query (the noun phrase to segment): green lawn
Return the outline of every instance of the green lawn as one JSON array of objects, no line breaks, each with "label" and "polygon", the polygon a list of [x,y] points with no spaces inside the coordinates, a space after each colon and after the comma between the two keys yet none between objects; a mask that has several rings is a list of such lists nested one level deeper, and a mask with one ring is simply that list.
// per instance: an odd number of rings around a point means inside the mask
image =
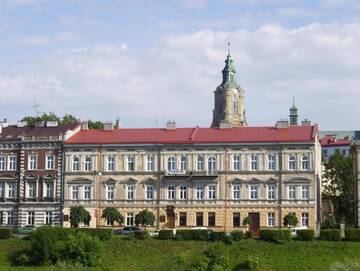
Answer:
[{"label": "green lawn", "polygon": [[[342,262],[347,259],[360,259],[360,243],[320,241],[310,242],[293,241],[283,244],[274,244],[256,240],[251,239],[235,242],[231,245],[223,245],[222,253],[228,257],[231,266],[233,267],[242,262],[250,256],[254,256],[259,258],[259,270],[282,270],[287,271],[296,270],[328,270],[330,266],[336,262]],[[156,271],[177,270],[174,267],[176,259],[181,258],[188,262],[203,256],[205,251],[211,246],[217,245],[216,243],[195,241],[171,241],[151,240],[141,241],[127,240],[115,237],[111,240],[104,243],[104,247],[101,265],[93,270],[109,270],[128,271],[137,270]],[[0,270],[52,270],[48,267],[12,267],[10,261],[10,257],[13,252],[21,250],[29,245],[29,241],[21,240],[13,238],[8,240],[0,240]]]}]

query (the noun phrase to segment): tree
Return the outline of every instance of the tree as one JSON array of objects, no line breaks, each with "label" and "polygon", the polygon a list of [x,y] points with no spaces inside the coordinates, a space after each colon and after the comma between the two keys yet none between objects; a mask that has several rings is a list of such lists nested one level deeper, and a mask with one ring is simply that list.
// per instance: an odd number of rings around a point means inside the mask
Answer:
[{"label": "tree", "polygon": [[60,121],[60,118],[53,113],[54,112],[50,112],[48,113],[44,113],[40,116],[35,117],[33,116],[25,116],[22,120],[22,121],[26,121],[28,125],[33,126],[35,125],[35,122],[40,121]]},{"label": "tree", "polygon": [[324,191],[323,196],[330,199],[334,206],[334,214],[337,221],[344,221],[348,224],[353,225],[354,223],[354,205],[355,207],[354,198],[354,189],[353,166],[353,161],[352,157],[348,156],[344,156],[337,152],[331,156],[329,160],[325,165],[325,172],[323,177]]},{"label": "tree", "polygon": [[250,217],[248,216],[244,218],[242,224],[244,227],[248,226],[252,224],[252,221]]},{"label": "tree", "polygon": [[82,206],[74,206],[76,207],[71,207],[70,212],[70,223],[72,227],[78,228],[79,224],[82,223],[87,224],[90,222],[91,218],[91,216],[89,212]]},{"label": "tree", "polygon": [[155,217],[153,213],[148,211],[149,210],[145,209],[137,214],[135,218],[135,224],[137,225],[141,225],[145,227],[145,231],[146,230],[146,226],[151,225],[149,226],[153,226],[154,225]]},{"label": "tree", "polygon": [[112,226],[116,220],[120,225],[121,224],[124,222],[124,218],[116,208],[112,207],[107,207],[103,210],[102,214],[102,218],[105,218]]},{"label": "tree", "polygon": [[76,124],[80,122],[80,120],[74,116],[70,114],[65,114],[61,120],[60,123],[63,124]]},{"label": "tree", "polygon": [[323,227],[326,228],[337,228],[337,226],[338,226],[334,215],[333,214],[329,214],[326,218],[323,224]]},{"label": "tree", "polygon": [[283,226],[294,227],[298,224],[298,220],[295,214],[294,213],[290,213],[288,214],[284,217],[283,223],[285,225]]},{"label": "tree", "polygon": [[104,126],[103,122],[100,121],[96,121],[88,120],[88,125],[89,129],[103,129],[104,127]]}]

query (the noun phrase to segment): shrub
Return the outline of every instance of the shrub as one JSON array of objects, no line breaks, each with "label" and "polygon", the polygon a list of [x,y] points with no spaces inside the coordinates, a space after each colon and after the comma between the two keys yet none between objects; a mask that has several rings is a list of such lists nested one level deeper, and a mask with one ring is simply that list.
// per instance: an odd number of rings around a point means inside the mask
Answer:
[{"label": "shrub", "polygon": [[173,230],[160,230],[159,233],[158,238],[162,240],[165,240],[172,239],[174,236]]},{"label": "shrub", "polygon": [[245,235],[243,231],[233,231],[231,234],[233,241],[240,241],[240,240],[245,238]]},{"label": "shrub", "polygon": [[265,241],[278,242],[289,241],[291,238],[291,234],[290,230],[274,230],[266,229],[262,229],[259,231],[260,235],[260,239]]},{"label": "shrub", "polygon": [[233,241],[232,236],[230,235],[225,235],[224,239],[223,240],[224,244],[229,245],[231,245]]},{"label": "shrub", "polygon": [[12,259],[14,264],[18,266],[25,266],[30,264],[31,263],[31,259],[28,255],[28,254],[24,252],[21,252],[16,255],[15,255],[13,259]]},{"label": "shrub", "polygon": [[340,230],[338,229],[327,229],[325,230],[321,230],[320,233],[320,238],[321,240],[334,241],[340,241],[341,239]]},{"label": "shrub", "polygon": [[68,262],[73,263],[71,264],[79,263],[85,266],[96,266],[98,263],[100,257],[101,243],[98,238],[89,235],[83,232],[78,232],[75,234],[70,236],[69,240],[66,244],[63,253],[62,257]]},{"label": "shrub", "polygon": [[290,213],[288,214],[284,217],[283,222],[284,226],[296,226],[298,224],[298,220],[295,213]]},{"label": "shrub", "polygon": [[154,214],[146,209],[138,213],[135,217],[135,221],[136,225],[141,225],[146,228],[149,224],[149,226],[153,226],[155,221],[155,217]]},{"label": "shrub", "polygon": [[209,231],[207,230],[177,230],[176,235],[176,239],[179,240],[199,240],[204,241],[209,239]]},{"label": "shrub", "polygon": [[134,238],[138,240],[144,240],[149,238],[150,237],[149,232],[145,231],[137,231],[139,232],[134,232]]},{"label": "shrub", "polygon": [[329,214],[326,218],[322,226],[325,229],[331,229],[338,228],[339,226],[336,221],[335,216],[331,214]]},{"label": "shrub", "polygon": [[238,265],[234,270],[238,271],[247,270],[256,270],[259,264],[259,260],[258,257],[249,256],[246,260]]},{"label": "shrub", "polygon": [[297,235],[297,239],[303,241],[313,241],[314,239],[314,230],[309,229],[306,229],[302,230],[298,230],[296,231]]},{"label": "shrub", "polygon": [[248,238],[252,238],[252,232],[251,231],[247,231],[245,234],[245,237]]},{"label": "shrub", "polygon": [[10,228],[0,228],[0,239],[9,239],[11,237],[12,233],[12,229]]},{"label": "shrub", "polygon": [[226,236],[226,233],[224,232],[217,232],[211,231],[210,234],[210,241],[224,241]]},{"label": "shrub", "polygon": [[179,240],[192,240],[192,230],[177,230],[176,233],[176,239]]},{"label": "shrub", "polygon": [[59,252],[56,246],[57,245],[55,232],[50,230],[47,226],[42,228],[39,228],[31,233],[30,257],[32,262],[37,265],[47,264],[49,263],[53,263],[57,261],[59,257]]},{"label": "shrub", "polygon": [[78,232],[84,232],[103,241],[108,240],[112,238],[112,229],[106,229],[86,228],[65,228],[45,227],[41,227],[36,230],[42,229],[40,230],[48,232],[54,234],[57,240],[66,241],[70,239],[70,236],[75,234]]},{"label": "shrub", "polygon": [[100,240],[102,241],[109,240],[112,238],[112,230],[110,229],[105,229],[87,228],[81,228],[79,229],[71,229],[74,231],[80,231],[85,232],[94,237],[96,237]]},{"label": "shrub", "polygon": [[345,232],[345,240],[350,241],[360,241],[360,229],[346,229]]}]

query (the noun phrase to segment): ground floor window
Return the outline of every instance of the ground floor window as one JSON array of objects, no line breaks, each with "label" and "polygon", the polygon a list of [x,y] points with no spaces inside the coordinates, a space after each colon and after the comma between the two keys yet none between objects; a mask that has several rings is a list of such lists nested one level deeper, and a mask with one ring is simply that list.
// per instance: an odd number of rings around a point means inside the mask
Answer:
[{"label": "ground floor window", "polygon": [[134,215],[131,211],[130,213],[127,213],[126,216],[126,225],[129,226],[134,225]]},{"label": "ground floor window", "polygon": [[179,225],[182,226],[186,226],[187,224],[187,213],[185,212],[180,212],[179,217]]},{"label": "ground floor window", "polygon": [[34,224],[35,220],[35,215],[33,211],[29,212],[27,214],[27,225],[34,225],[35,223]]},{"label": "ground floor window", "polygon": [[210,226],[214,227],[216,223],[216,217],[215,212],[209,212],[208,215],[208,226]]},{"label": "ground floor window", "polygon": [[7,212],[7,224],[9,225],[13,225],[14,223],[14,213],[12,212]]},{"label": "ground floor window", "polygon": [[50,211],[46,211],[45,214],[45,224],[48,225],[52,225],[52,212]]},{"label": "ground floor window", "polygon": [[196,212],[196,226],[203,226],[203,213],[201,212]]},{"label": "ground floor window", "polygon": [[268,213],[268,216],[267,221],[268,227],[274,227],[275,225],[275,213]]},{"label": "ground floor window", "polygon": [[4,221],[3,222],[4,218],[4,212],[1,211],[0,214],[0,225],[3,225]]},{"label": "ground floor window", "polygon": [[239,212],[235,212],[234,214],[233,212],[233,227],[239,227],[241,226],[240,219],[240,214]]},{"label": "ground floor window", "polygon": [[309,214],[307,213],[302,213],[301,226],[304,227],[308,227],[309,225]]}]

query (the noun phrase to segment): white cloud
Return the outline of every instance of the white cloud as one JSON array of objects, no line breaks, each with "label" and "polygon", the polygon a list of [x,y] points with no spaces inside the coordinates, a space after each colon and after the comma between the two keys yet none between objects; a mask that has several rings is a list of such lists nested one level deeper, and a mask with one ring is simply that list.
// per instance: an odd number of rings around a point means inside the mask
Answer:
[{"label": "white cloud", "polygon": [[14,114],[17,118],[30,112],[33,93],[43,106],[41,110],[58,112],[59,114],[72,113],[84,118],[107,120],[120,116],[125,126],[154,126],[157,119],[161,123],[174,118],[181,125],[195,125],[208,126],[211,121],[213,105],[213,91],[219,83],[229,40],[232,44],[232,52],[238,72],[237,77],[238,83],[246,90],[245,103],[250,124],[272,124],[278,119],[286,116],[293,96],[295,96],[302,118],[309,118],[319,123],[322,129],[356,129],[353,116],[358,116],[360,112],[360,77],[360,64],[357,60],[360,53],[360,24],[321,24],[317,23],[302,27],[290,29],[273,24],[264,25],[256,30],[240,30],[228,32],[204,30],[191,33],[167,37],[151,48],[136,50],[124,44],[113,45],[109,44],[71,49],[59,52],[51,58],[17,68],[17,73],[8,71],[0,66],[2,73],[0,79],[0,115]]}]

